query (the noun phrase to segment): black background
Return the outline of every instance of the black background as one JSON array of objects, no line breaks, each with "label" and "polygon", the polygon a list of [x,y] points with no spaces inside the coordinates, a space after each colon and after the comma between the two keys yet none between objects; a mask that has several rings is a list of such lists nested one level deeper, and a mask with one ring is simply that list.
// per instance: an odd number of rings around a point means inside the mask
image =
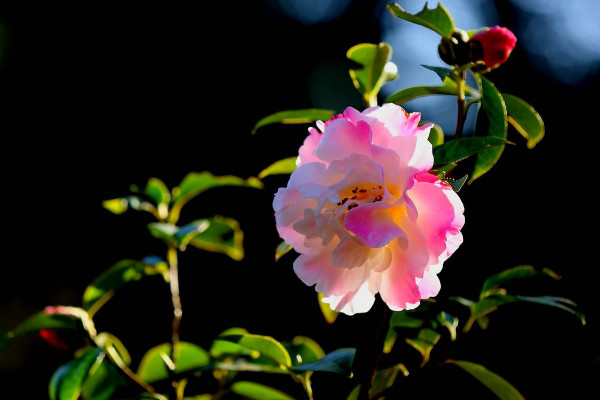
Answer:
[{"label": "black background", "polygon": [[[306,134],[306,126],[269,126],[254,135],[249,134],[256,120],[275,111],[311,107],[307,86],[310,73],[321,58],[337,58],[343,67],[346,50],[356,43],[380,41],[379,15],[387,10],[375,1],[355,1],[339,19],[307,27],[283,16],[267,1],[202,6],[88,3],[1,9],[0,20],[4,23],[0,91],[3,234],[0,285],[0,330],[7,330],[46,305],[79,305],[84,288],[94,277],[121,259],[164,254],[163,246],[145,231],[150,215],[130,213],[116,217],[101,207],[101,201],[127,194],[130,184],[144,185],[149,177],[159,177],[171,188],[189,172],[208,170],[215,174],[254,175],[275,160],[295,155]],[[495,169],[460,192],[466,208],[465,243],[444,266],[440,298],[455,295],[475,298],[485,277],[521,263],[550,268],[562,276],[561,281],[535,280],[513,287],[520,294],[565,296],[576,301],[589,322],[583,327],[572,315],[539,305],[506,306],[493,314],[487,331],[476,328],[457,343],[438,346],[431,355],[480,362],[512,382],[528,398],[597,398],[598,358],[597,268],[596,127],[598,77],[575,87],[559,85],[534,69],[518,45],[508,63],[488,76],[501,91],[520,95],[536,108],[546,123],[546,138],[532,151],[514,131],[509,132],[517,145],[508,147]],[[377,311],[352,317],[340,316],[334,325],[327,325],[320,314],[313,289],[305,286],[293,273],[291,253],[275,264],[272,253],[279,242],[270,207],[274,192],[287,181],[280,176],[265,178],[265,189],[225,188],[208,191],[183,210],[182,222],[217,214],[237,218],[245,232],[246,258],[241,262],[191,248],[180,257],[183,312],[182,339],[209,348],[212,339],[227,327],[238,326],[285,341],[298,334],[314,337],[326,351],[368,343],[377,323]],[[137,361],[150,346],[169,341],[171,312],[168,288],[159,279],[149,278],[120,293],[98,315],[98,328],[119,335]],[[46,398],[48,377],[71,356],[33,336],[19,341],[0,358],[1,397],[16,387],[24,398]],[[406,397],[486,398],[488,394],[475,381],[448,365],[419,373],[417,368],[397,392]],[[344,379],[315,375],[315,399],[343,398],[351,388]],[[501,24],[515,30],[515,9],[501,1]],[[407,346],[404,357],[412,368],[417,358]],[[361,107],[358,95],[349,95],[346,104]],[[352,87],[345,69],[339,75]]]}]

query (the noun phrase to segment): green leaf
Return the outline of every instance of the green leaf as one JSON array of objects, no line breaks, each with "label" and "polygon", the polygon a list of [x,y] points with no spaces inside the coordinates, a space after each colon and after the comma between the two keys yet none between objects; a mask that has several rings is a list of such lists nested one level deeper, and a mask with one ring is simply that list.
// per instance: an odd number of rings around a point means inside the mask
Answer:
[{"label": "green leaf", "polygon": [[116,198],[108,200],[103,201],[102,205],[104,208],[117,215],[122,214],[130,208],[137,211],[144,211],[148,212],[153,213],[157,212],[155,206],[149,202],[144,200],[137,196],[133,195],[120,198]]},{"label": "green leaf", "polygon": [[429,360],[431,351],[435,345],[439,340],[441,336],[438,332],[429,328],[425,328],[420,330],[418,335],[414,338],[406,338],[405,341],[419,352],[422,356],[422,360],[421,367],[425,365]]},{"label": "green leaf", "polygon": [[582,324],[582,325],[586,325],[586,322],[584,314],[574,309],[576,303],[566,298],[551,296],[539,296],[535,297],[525,296],[516,296],[518,300],[532,303],[550,306],[561,309],[568,312],[578,318]]},{"label": "green leaf", "polygon": [[444,38],[450,39],[455,29],[454,22],[450,14],[442,4],[438,3],[437,7],[433,9],[429,9],[426,2],[424,7],[420,12],[413,14],[406,12],[398,3],[386,5],[387,7],[394,16],[422,26],[423,26],[436,32]]},{"label": "green leaf", "polygon": [[[100,275],[85,289],[82,300],[82,306],[87,312],[100,301],[103,305],[108,297],[112,295],[114,291],[129,282],[135,281],[139,280],[145,276],[154,275],[163,272],[167,267],[166,263],[162,261],[155,263],[151,263],[129,259],[125,259],[118,262]],[[158,260],[150,260],[149,261],[155,262]],[[95,307],[96,312],[98,307]]]},{"label": "green leaf", "polygon": [[[383,101],[386,103],[394,103],[398,105],[401,105],[411,100],[428,95],[457,95],[458,88],[455,81],[448,76],[445,79],[443,85],[430,85],[409,87],[401,90],[391,95]],[[465,85],[465,96],[479,96],[479,92],[467,85]]]},{"label": "green leaf", "polygon": [[309,337],[301,336],[297,336],[293,338],[291,343],[284,343],[284,346],[290,355],[293,366],[305,363],[315,362],[324,357],[325,353],[319,344]]},{"label": "green leaf", "polygon": [[137,373],[141,379],[149,383],[158,381],[169,378],[169,370],[171,370],[176,374],[178,374],[198,368],[209,364],[210,358],[209,353],[204,350],[200,347],[194,344],[186,342],[178,342],[175,354],[175,364],[171,358],[171,343],[166,343],[153,347],[145,353],[140,362]]},{"label": "green leaf", "polygon": [[164,241],[167,243],[172,243],[176,242],[174,235],[177,233],[179,229],[175,224],[169,223],[156,222],[154,223],[148,223],[147,227],[152,236],[156,238]]},{"label": "green leaf", "polygon": [[399,363],[391,367],[378,371],[375,376],[369,393],[370,398],[376,398],[376,396],[393,385],[399,373],[401,373],[405,378],[409,373],[406,367],[401,363]]},{"label": "green leaf", "polygon": [[446,81],[445,80],[452,71],[453,70],[445,67],[434,66],[424,65],[422,64],[421,66],[432,71],[438,75],[442,82]]},{"label": "green leaf", "polygon": [[346,399],[347,400],[358,400],[359,398],[361,385],[360,384],[356,386],[355,386]]},{"label": "green leaf", "polygon": [[323,293],[319,292],[317,294],[317,298],[321,312],[327,323],[332,324],[334,323],[337,318],[339,314],[339,312],[332,309],[329,304],[323,302],[323,297],[324,297]]},{"label": "green leaf", "polygon": [[502,94],[506,106],[508,117],[508,121],[527,141],[527,147],[531,149],[544,137],[545,131],[544,123],[541,117],[533,107],[522,99],[516,96],[509,94]]},{"label": "green leaf", "polygon": [[287,367],[291,367],[292,364],[290,356],[288,352],[283,345],[272,337],[247,333],[248,334],[236,335],[230,335],[220,336],[220,339],[236,343],[248,350],[255,351],[267,359],[272,361],[281,366]]},{"label": "green leaf", "polygon": [[293,368],[294,371],[311,371],[330,372],[350,376],[352,373],[352,365],[356,351],[356,348],[343,348],[332,351],[319,360],[311,363],[307,363],[298,365]]},{"label": "green leaf", "polygon": [[268,176],[280,174],[291,174],[296,168],[296,163],[297,157],[289,157],[275,162],[264,169],[258,174],[258,179],[263,179]]},{"label": "green leaf", "polygon": [[386,337],[384,340],[383,351],[383,353],[388,354],[392,351],[398,337],[398,335],[397,331],[390,327],[387,332]]},{"label": "green leaf", "polygon": [[73,360],[58,369],[51,378],[49,386],[49,393],[51,400],[78,400],[82,390],[82,387],[90,371],[95,364],[101,363],[104,357],[104,353],[98,348],[94,347],[90,347],[83,350],[82,354]]},{"label": "green leaf", "polygon": [[111,351],[115,351],[122,361],[128,366],[131,362],[131,358],[129,353],[123,343],[115,336],[107,332],[101,332],[96,336],[96,341],[110,356]]},{"label": "green leaf", "polygon": [[377,105],[377,96],[383,84],[397,77],[397,69],[395,65],[390,62],[392,54],[392,48],[387,42],[381,42],[377,44],[364,43],[353,46],[346,53],[347,58],[358,64],[361,68],[351,68],[349,72],[354,85],[363,96],[367,105],[372,106]]},{"label": "green leaf", "polygon": [[428,135],[428,140],[432,145],[434,147],[438,146],[444,143],[444,135],[443,130],[440,125],[434,123],[430,130],[429,137]]},{"label": "green leaf", "polygon": [[248,187],[260,189],[264,186],[257,177],[252,177],[245,179],[232,175],[216,176],[206,170],[202,172],[192,172],[186,175],[179,185],[172,189],[172,205],[169,218],[169,222],[175,223],[179,219],[181,208],[189,201],[203,192],[212,188],[228,186]]},{"label": "green leaf", "polygon": [[[507,113],[505,104],[502,96],[491,81],[480,75],[475,75],[480,84],[482,95],[481,104],[481,108],[485,114],[486,118],[479,115],[476,124],[475,135],[488,137],[506,141],[507,135]],[[468,183],[472,182],[490,170],[498,161],[504,149],[504,145],[498,145],[483,150],[478,153],[471,177]]]},{"label": "green leaf", "polygon": [[452,341],[456,340],[457,331],[458,324],[459,322],[457,317],[445,311],[441,311],[438,315],[438,321],[442,326],[446,327],[450,335]]},{"label": "green leaf", "polygon": [[482,287],[480,294],[480,300],[491,294],[495,294],[494,290],[504,283],[511,280],[520,279],[542,275],[548,276],[559,281],[560,277],[551,270],[546,268],[539,270],[530,265],[521,265],[503,271],[486,279]]},{"label": "green leaf", "polygon": [[313,108],[309,109],[305,109],[281,111],[271,114],[259,120],[254,127],[251,134],[255,134],[258,129],[264,126],[275,123],[290,124],[297,124],[310,123],[321,120],[322,121],[327,121],[334,115],[334,111],[326,109],[320,109]]},{"label": "green leaf", "polygon": [[444,181],[450,185],[451,185],[454,191],[458,193],[461,190],[465,183],[468,178],[468,175],[465,175],[461,178],[457,179],[445,178]]},{"label": "green leaf", "polygon": [[259,383],[246,381],[239,381],[231,384],[231,391],[241,396],[245,396],[245,398],[256,400],[262,400],[266,399],[273,400],[294,400],[293,398],[279,390],[273,388]]},{"label": "green leaf", "polygon": [[[243,246],[243,241],[244,235],[237,221],[231,218],[215,215],[213,217],[201,220],[203,223],[208,222],[208,227],[191,238],[189,245],[203,250],[225,254],[234,260],[239,261],[243,259],[245,254]],[[196,221],[198,224],[200,221]]]},{"label": "green leaf", "polygon": [[293,247],[285,242],[286,241],[282,241],[276,248],[275,257],[275,261],[278,261],[282,256],[286,254],[291,250],[293,249]]},{"label": "green leaf", "polygon": [[438,146],[433,149],[434,159],[434,166],[456,163],[476,154],[480,153],[490,148],[503,146],[510,143],[504,139],[493,137],[464,137],[450,141]]},{"label": "green leaf", "polygon": [[260,355],[257,351],[245,349],[245,348],[238,344],[227,340],[222,340],[218,338],[234,335],[244,335],[249,333],[245,328],[235,328],[230,328],[222,332],[213,342],[209,352],[211,356],[218,359],[234,355],[247,355],[256,358]]},{"label": "green leaf", "polygon": [[3,332],[0,338],[0,353],[15,340],[29,334],[37,333],[43,329],[77,329],[79,325],[77,319],[67,315],[53,314],[49,314],[43,311],[40,311],[33,314],[18,325],[13,331]]},{"label": "green leaf", "polygon": [[503,378],[479,364],[467,361],[452,360],[448,360],[445,362],[458,366],[470,374],[490,390],[502,400],[524,400],[524,398],[515,387]]},{"label": "green leaf", "polygon": [[408,311],[404,310],[405,311],[394,311],[390,320],[390,328],[414,328],[414,329],[422,327],[424,323],[424,320],[412,317]]},{"label": "green leaf", "polygon": [[158,216],[162,219],[166,219],[168,215],[168,206],[171,198],[169,190],[163,181],[157,178],[152,177],[148,181],[142,193],[149,197],[154,201],[157,206]]},{"label": "green leaf", "polygon": [[92,368],[82,387],[81,398],[85,400],[110,400],[117,387],[126,386],[126,382],[124,378],[115,368],[112,364],[104,359],[96,368]]}]

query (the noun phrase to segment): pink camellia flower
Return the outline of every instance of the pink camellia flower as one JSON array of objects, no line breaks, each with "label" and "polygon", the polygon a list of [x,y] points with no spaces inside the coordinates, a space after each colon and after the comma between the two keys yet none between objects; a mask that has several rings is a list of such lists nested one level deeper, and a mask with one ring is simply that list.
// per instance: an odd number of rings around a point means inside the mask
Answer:
[{"label": "pink camellia flower", "polygon": [[496,26],[485,30],[484,30],[472,36],[470,40],[477,42],[481,45],[479,59],[483,60],[487,68],[492,69],[497,67],[502,64],[507,60],[515,46],[517,39],[511,31],[504,27]]},{"label": "pink camellia flower", "polygon": [[428,172],[433,164],[432,147],[427,138],[432,124],[418,126],[420,113],[407,114],[402,108],[392,103],[366,109],[362,113],[352,108],[324,123],[319,121],[300,148],[296,169],[290,177],[287,187],[278,189],[273,202],[277,229],[280,236],[300,254],[293,266],[298,277],[307,285],[315,285],[316,291],[323,293],[325,302],[333,309],[349,315],[368,311],[373,305],[377,292],[392,310],[412,309],[419,305],[420,300],[437,295],[440,289],[439,273],[443,263],[462,243],[461,229],[464,223],[462,202],[450,186]]}]

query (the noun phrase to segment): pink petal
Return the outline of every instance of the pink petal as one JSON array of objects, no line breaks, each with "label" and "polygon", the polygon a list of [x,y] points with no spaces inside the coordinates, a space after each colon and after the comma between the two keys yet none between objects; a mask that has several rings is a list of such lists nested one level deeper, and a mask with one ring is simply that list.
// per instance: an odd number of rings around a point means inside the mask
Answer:
[{"label": "pink petal", "polygon": [[330,305],[331,309],[348,315],[353,315],[356,313],[363,313],[369,311],[374,303],[376,297],[369,291],[369,283],[365,282],[359,289],[340,296],[327,296],[323,298],[323,302]]},{"label": "pink petal", "polygon": [[371,247],[382,247],[397,237],[401,240],[406,240],[406,235],[401,228],[397,225],[395,216],[396,208],[382,202],[376,202],[378,203],[364,204],[349,211],[344,218],[344,226],[351,232],[363,240],[365,244]]},{"label": "pink petal", "polygon": [[426,271],[424,275],[422,280],[418,283],[418,289],[420,293],[421,299],[425,299],[429,298],[434,297],[438,294],[441,288],[441,283],[436,273],[432,271]]},{"label": "pink petal", "polygon": [[318,162],[322,161],[314,154],[314,152],[320,141],[323,134],[316,129],[311,127],[309,130],[309,136],[305,139],[303,144],[300,148],[298,158],[296,162],[297,166],[304,164],[312,162]]},{"label": "pink petal", "polygon": [[360,121],[356,126],[347,120],[343,119],[338,119],[331,122],[326,128],[319,143],[314,152],[318,158],[328,163],[337,160],[343,159],[353,153],[362,154],[370,154],[370,128],[368,124]]}]

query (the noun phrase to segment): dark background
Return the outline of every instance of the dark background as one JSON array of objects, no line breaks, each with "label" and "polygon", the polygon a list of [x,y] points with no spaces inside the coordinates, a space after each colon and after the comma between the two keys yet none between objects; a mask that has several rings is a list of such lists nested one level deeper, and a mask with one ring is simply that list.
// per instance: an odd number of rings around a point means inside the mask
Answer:
[{"label": "dark background", "polygon": [[[335,59],[341,67],[335,78],[321,83],[341,92],[346,105],[362,107],[346,70],[345,51],[356,43],[380,41],[379,16],[386,11],[382,3],[357,0],[337,19],[307,26],[282,14],[273,2],[261,1],[202,6],[89,3],[1,9],[0,124],[2,157],[3,265],[0,280],[0,331],[8,330],[46,305],[80,305],[82,291],[97,275],[121,259],[165,254],[163,246],[146,232],[149,215],[131,212],[117,217],[100,207],[103,200],[128,194],[130,184],[144,185],[149,177],[159,177],[171,188],[189,172],[208,170],[215,174],[254,175],[275,160],[295,155],[306,134],[306,126],[270,126],[253,136],[249,133],[258,119],[277,110],[313,107],[308,91],[310,74],[321,58]],[[589,322],[584,327],[571,314],[533,304],[509,306],[492,314],[489,330],[475,329],[458,343],[437,347],[432,354],[482,363],[514,384],[526,398],[600,398],[597,389],[600,323],[596,306],[598,285],[596,167],[598,77],[591,77],[575,87],[562,84],[537,71],[518,45],[508,63],[488,76],[501,91],[517,94],[535,107],[546,122],[546,138],[531,151],[514,130],[509,133],[518,145],[507,148],[497,167],[460,193],[466,208],[465,242],[443,268],[441,298],[453,295],[475,298],[485,277],[521,263],[550,268],[563,277],[559,283],[538,279],[513,287],[520,294],[565,296],[576,301]],[[292,272],[292,253],[275,263],[272,256],[278,241],[270,203],[277,188],[286,184],[286,176],[265,178],[265,189],[226,188],[210,190],[187,206],[181,222],[218,214],[237,218],[245,232],[246,259],[236,263],[225,256],[190,249],[180,257],[183,312],[182,339],[209,348],[212,339],[227,327],[238,326],[285,341],[298,334],[314,337],[326,351],[368,343],[375,328],[378,310],[354,317],[340,316],[334,325],[327,325],[320,314],[313,289],[305,286]],[[98,315],[98,328],[119,335],[137,361],[146,349],[169,340],[171,311],[168,288],[158,279],[149,278],[120,293]],[[17,387],[23,398],[46,398],[48,378],[70,356],[33,336],[17,342],[0,357],[0,397]],[[419,372],[416,368],[398,392],[406,397],[486,398],[488,394],[471,378],[450,366]],[[514,6],[500,1],[501,24],[517,31]],[[326,377],[315,376],[316,399],[335,398]],[[346,381],[336,378],[334,394],[351,390]],[[406,348],[407,365],[414,366],[416,355]]]}]

